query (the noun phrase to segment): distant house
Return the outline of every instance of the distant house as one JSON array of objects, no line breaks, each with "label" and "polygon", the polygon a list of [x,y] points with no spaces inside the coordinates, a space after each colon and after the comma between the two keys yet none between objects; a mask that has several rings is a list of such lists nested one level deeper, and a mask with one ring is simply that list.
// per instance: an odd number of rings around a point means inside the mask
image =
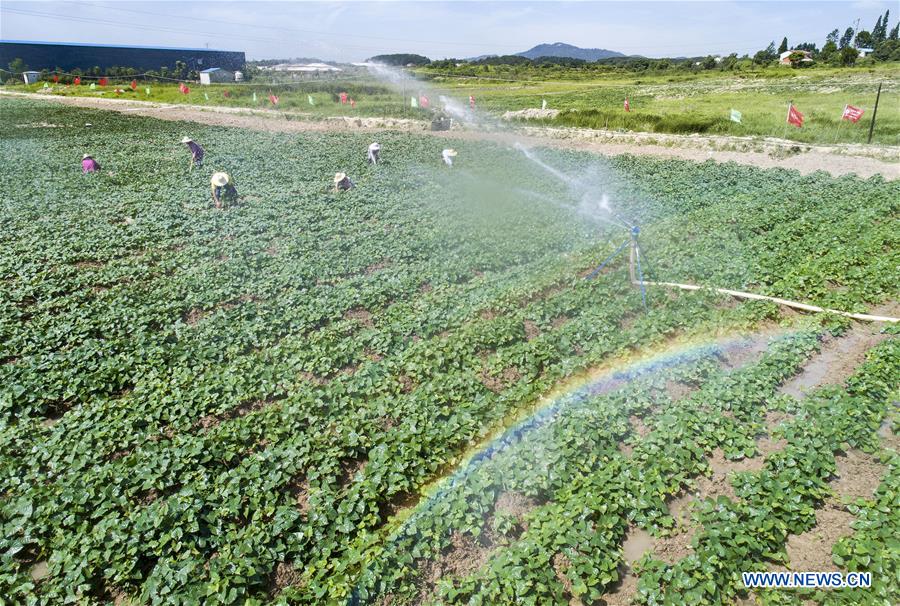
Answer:
[{"label": "distant house", "polygon": [[199,72],[201,85],[209,85],[213,83],[231,82],[235,81],[235,73],[221,68],[216,67],[203,70]]},{"label": "distant house", "polygon": [[857,48],[857,49],[859,53],[858,57],[860,58],[864,58],[873,53],[875,49],[869,48]]},{"label": "distant house", "polygon": [[40,72],[36,71],[26,71],[22,73],[25,84],[34,84],[39,80],[40,76]]},{"label": "distant house", "polygon": [[790,66],[792,63],[790,59],[791,54],[796,53],[801,53],[805,56],[801,60],[802,63],[813,62],[810,51],[792,49],[781,53],[779,56],[779,64],[784,65]]}]

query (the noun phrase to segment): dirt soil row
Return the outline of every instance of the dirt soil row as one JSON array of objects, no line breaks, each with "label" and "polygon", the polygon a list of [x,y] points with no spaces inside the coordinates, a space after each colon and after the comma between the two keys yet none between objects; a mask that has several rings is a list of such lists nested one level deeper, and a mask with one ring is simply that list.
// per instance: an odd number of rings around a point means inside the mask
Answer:
[{"label": "dirt soil row", "polygon": [[829,145],[807,145],[781,139],[695,135],[677,135],[569,128],[517,127],[515,131],[492,131],[457,129],[443,132],[428,131],[425,122],[407,119],[334,117],[312,120],[309,114],[272,110],[174,104],[96,97],[70,97],[0,91],[0,97],[24,97],[73,106],[104,109],[174,121],[191,121],[209,125],[237,127],[270,132],[313,132],[350,131],[375,132],[393,130],[422,133],[447,139],[486,140],[506,145],[545,146],[580,150],[611,156],[627,154],[698,161],[733,162],[765,168],[795,169],[804,174],[822,170],[835,176],[854,174],[864,178],[880,175],[889,180],[900,178],[900,146]]}]

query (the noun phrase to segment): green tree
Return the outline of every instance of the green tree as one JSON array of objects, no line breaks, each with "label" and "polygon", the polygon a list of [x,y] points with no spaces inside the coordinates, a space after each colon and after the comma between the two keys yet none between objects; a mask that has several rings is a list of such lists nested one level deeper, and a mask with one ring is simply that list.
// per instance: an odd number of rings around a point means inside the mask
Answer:
[{"label": "green tree", "polygon": [[836,48],[840,35],[839,29],[833,29],[826,37],[826,42],[833,42]]},{"label": "green tree", "polygon": [[803,62],[807,57],[805,52],[797,50],[790,53],[788,60],[793,68],[797,68],[810,66],[812,62]]},{"label": "green tree", "polygon": [[837,43],[833,40],[829,40],[823,47],[820,54],[820,58],[822,61],[829,62],[838,55],[838,48]]},{"label": "green tree", "polygon": [[889,36],[889,40],[898,40],[898,37],[900,37],[900,23],[896,24],[891,30]]},{"label": "green tree", "polygon": [[28,67],[22,58],[15,58],[7,65],[11,73],[6,77],[6,82],[10,82],[21,81],[22,75],[21,77],[22,72],[27,71]]},{"label": "green tree", "polygon": [[753,62],[759,65],[763,65],[773,62],[778,56],[773,40],[767,47],[767,48],[756,53],[753,58]]},{"label": "green tree", "polygon": [[875,44],[885,41],[887,38],[887,28],[889,21],[889,16],[890,12],[888,8],[883,17],[879,17],[879,19],[872,31],[872,36]]},{"label": "green tree", "polygon": [[838,46],[841,50],[849,46],[852,40],[854,35],[854,31],[852,27],[848,27],[840,38]]},{"label": "green tree", "polygon": [[858,48],[872,48],[874,45],[874,39],[873,34],[865,30],[862,30],[857,33],[855,41],[855,46]]},{"label": "green tree", "polygon": [[779,55],[784,52],[785,52],[789,49],[787,37],[784,37],[779,47],[778,46],[778,51]]},{"label": "green tree", "polygon": [[847,46],[840,50],[840,64],[848,67],[854,65],[859,54],[859,51],[853,47]]}]

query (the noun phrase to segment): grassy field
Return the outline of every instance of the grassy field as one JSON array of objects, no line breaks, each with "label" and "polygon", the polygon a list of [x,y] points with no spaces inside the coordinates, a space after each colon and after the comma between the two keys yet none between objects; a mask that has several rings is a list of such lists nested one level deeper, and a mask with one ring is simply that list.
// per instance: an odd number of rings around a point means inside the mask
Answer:
[{"label": "grassy field", "polygon": [[[883,84],[873,143],[900,145],[900,65],[878,64],[867,68],[795,70],[777,67],[753,72],[700,72],[696,74],[647,75],[614,73],[583,79],[584,75],[570,69],[553,75],[553,79],[540,79],[540,70],[490,71],[474,76],[419,69],[414,73],[427,84],[407,83],[400,91],[361,72],[335,80],[322,79],[285,84],[191,86],[190,94],[182,95],[175,84],[150,84],[151,94],[146,95],[143,82],[135,93],[123,84],[121,97],[166,102],[272,108],[267,96],[272,92],[279,96],[279,109],[313,118],[339,115],[430,119],[430,110],[410,108],[410,97],[424,91],[436,107],[438,92],[467,104],[469,95],[475,95],[479,109],[493,113],[541,107],[542,100],[562,113],[554,119],[540,121],[548,125],[686,134],[703,133],[745,136],[780,137],[807,143],[866,143],[877,87]],[[98,91],[58,85],[46,90],[42,84],[11,89],[82,95],[115,96],[114,85]],[[786,125],[787,102],[792,101],[807,119],[802,128]],[[863,119],[855,125],[840,118],[845,103],[865,109]],[[337,102],[341,91],[346,91],[356,102],[355,109]],[[742,124],[730,121],[730,109],[742,111]],[[628,114],[622,108],[626,95],[632,108]],[[311,95],[315,105],[307,103]]]},{"label": "grassy field", "polygon": [[[790,537],[815,530],[820,510],[848,518],[840,541],[822,542],[816,552],[829,567],[874,572],[872,589],[813,593],[759,592],[766,603],[886,604],[898,602],[896,535],[900,458],[878,434],[885,422],[897,429],[898,340],[870,328],[843,375],[828,374],[837,384],[797,398],[782,391],[830,341],[861,329],[835,317],[798,315],[765,302],[742,302],[703,292],[650,288],[645,309],[622,256],[592,280],[582,279],[628,235],[597,203],[607,193],[616,212],[641,225],[645,270],[652,278],[732,287],[861,312],[897,296],[899,182],[743,166],[535,149],[532,155],[561,174],[580,176],[573,185],[513,148],[462,140],[452,169],[440,163],[441,139],[393,131],[380,134],[384,163],[366,164],[367,132],[285,134],[177,122],[1,97],[0,151],[17,161],[0,167],[0,549],[0,603],[303,605],[593,604],[620,595],[629,539],[641,532],[657,541],[681,540],[678,557],[650,550],[633,569],[634,599],[643,604],[730,604],[747,597],[738,572],[791,564]],[[228,170],[241,197],[235,206],[216,211],[209,198],[209,174]],[[840,487],[857,480],[843,465],[851,452],[873,481],[852,503]],[[188,171],[184,133],[204,143],[205,168]],[[331,191],[331,176],[345,170],[357,186],[344,194]],[[97,174],[81,175],[80,158],[89,150],[104,168]],[[689,516],[676,513],[671,503],[690,496]],[[714,476],[718,490],[701,489]]]}]

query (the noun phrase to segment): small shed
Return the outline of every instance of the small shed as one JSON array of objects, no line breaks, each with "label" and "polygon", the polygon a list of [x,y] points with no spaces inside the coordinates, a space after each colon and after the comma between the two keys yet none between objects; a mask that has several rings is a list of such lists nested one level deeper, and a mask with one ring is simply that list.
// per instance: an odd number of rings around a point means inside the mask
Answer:
[{"label": "small shed", "polygon": [[234,73],[230,71],[219,68],[210,68],[199,72],[201,85],[210,85],[211,83],[232,82],[235,80]]},{"label": "small shed", "polygon": [[874,52],[874,49],[870,48],[859,47],[857,49],[859,53],[858,57],[860,58],[864,58],[870,55]]},{"label": "small shed", "polygon": [[40,72],[36,71],[26,71],[22,73],[25,84],[33,84],[37,82],[40,78]]},{"label": "small shed", "polygon": [[803,53],[803,58],[799,60],[802,63],[808,63],[813,62],[811,54],[809,51],[793,49],[781,53],[779,56],[779,62],[781,65],[785,65],[789,66],[793,64],[790,59],[791,54],[799,52],[799,53]]}]

